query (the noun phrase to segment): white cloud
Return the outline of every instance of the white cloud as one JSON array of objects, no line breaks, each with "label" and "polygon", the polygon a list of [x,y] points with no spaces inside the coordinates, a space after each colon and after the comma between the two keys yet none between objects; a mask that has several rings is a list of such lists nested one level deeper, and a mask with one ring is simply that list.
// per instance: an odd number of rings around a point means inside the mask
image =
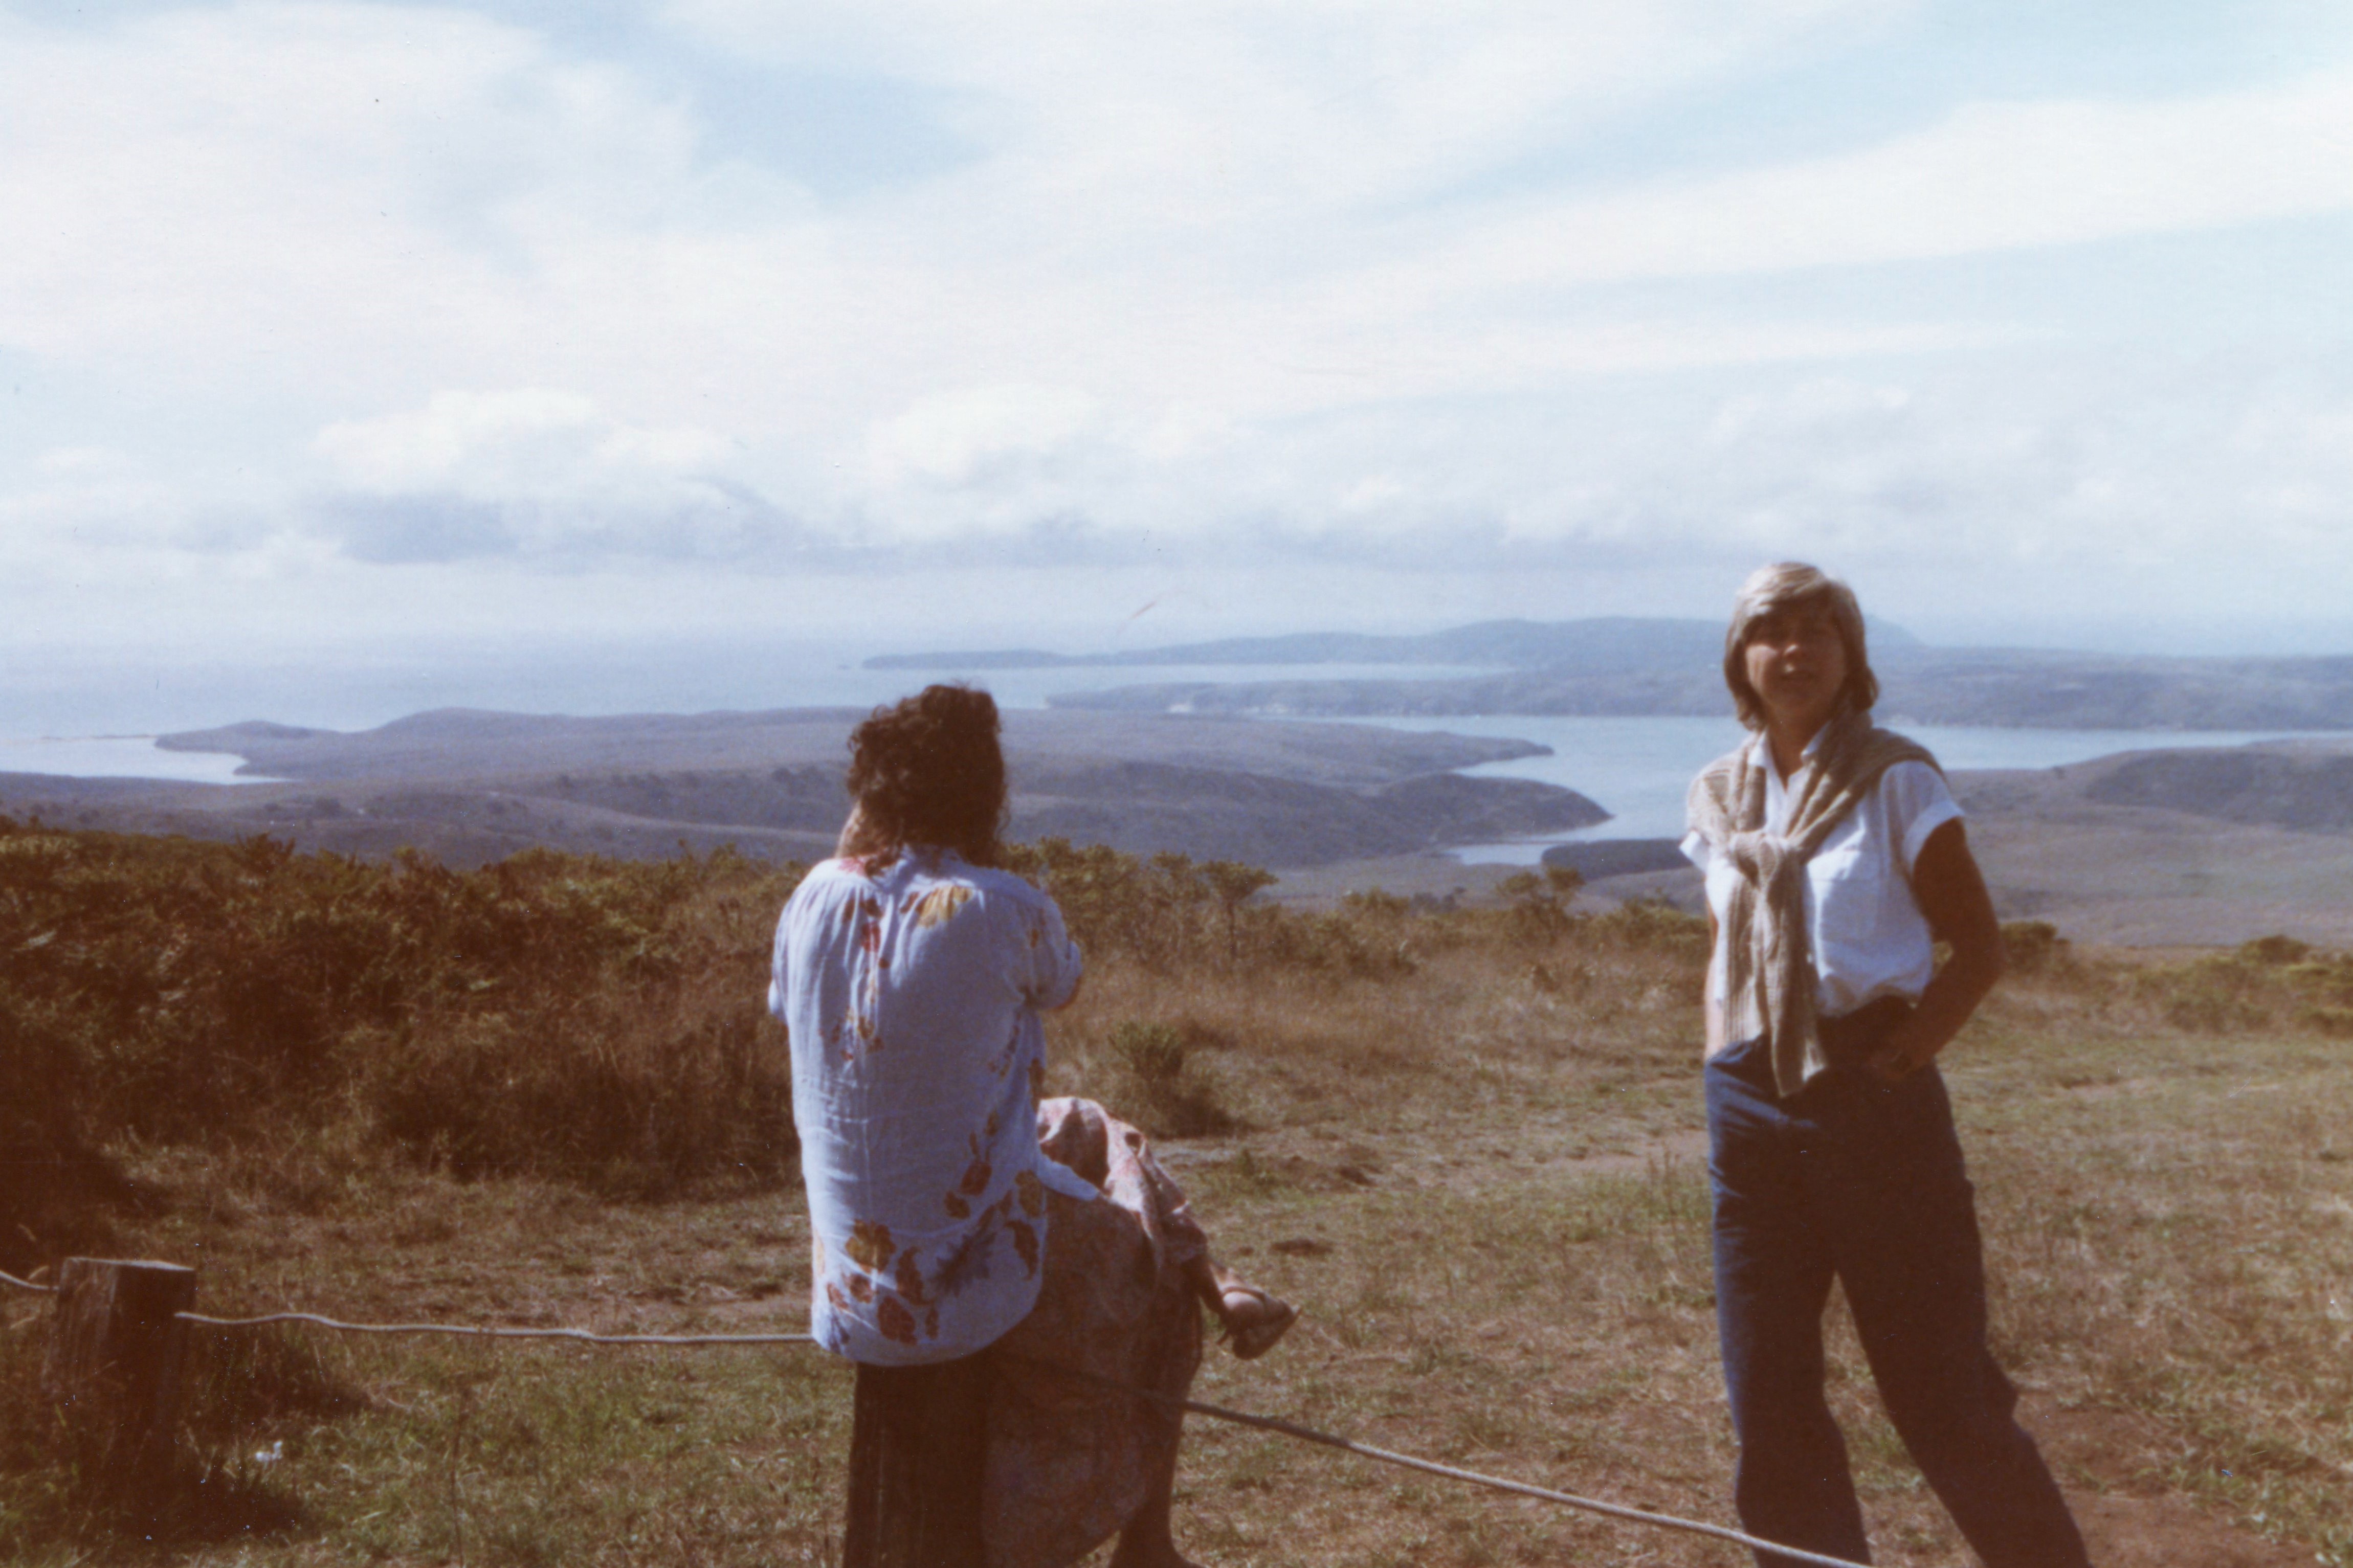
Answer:
[{"label": "white cloud", "polygon": [[0,497],[0,560],[5,560],[10,574],[31,573],[46,577],[92,569],[108,551],[167,535],[181,521],[182,509],[169,488],[158,482],[120,479],[103,473],[67,473]]},{"label": "white cloud", "polygon": [[1383,202],[1518,155],[1633,106],[1724,75],[1824,27],[1856,27],[1910,8],[1895,0],[1473,0],[1440,8],[1414,0],[1220,0],[1191,5],[1106,5],[1084,0],[1023,0],[979,8],[948,0],[816,0],[784,10],[752,0],[675,0],[669,12],[723,44],[797,64],[876,71],[963,88],[986,106],[972,113],[999,148],[997,173],[1006,186],[1060,193],[1159,229],[1303,205],[1319,212]]},{"label": "white cloud", "polygon": [[1429,248],[1396,215],[1439,184],[1550,147],[1623,108],[1726,74],[1822,26],[1880,16],[1887,0],[1787,0],[1774,5],[1591,0],[1577,6],[1488,5],[1440,19],[1409,4],[1113,11],[1071,4],[983,14],[946,5],[678,8],[705,26],[799,62],[942,81],[966,92],[985,156],[959,174],[825,209],[787,182],[712,153],[687,102],[656,93],[618,64],[582,64],[527,31],[448,9],[262,2],[67,32],[0,17],[0,202],[20,239],[0,251],[0,345],[269,412],[280,424],[375,418],[448,386],[576,386],[636,426],[710,428],[739,443],[765,487],[809,509],[861,509],[905,469],[870,462],[873,428],[976,386],[1082,386],[1108,421],[1161,426],[1291,416],[1382,398],[1493,394],[1601,372],[1920,346],[1951,330],[1938,324],[1576,322],[1500,300],[1469,315],[1348,285],[1367,255]]},{"label": "white cloud", "polygon": [[393,490],[453,484],[465,478],[509,478],[578,456],[584,435],[594,440],[597,422],[594,400],[579,394],[541,388],[492,393],[439,392],[421,409],[370,419],[336,422],[322,429],[314,444],[349,482],[366,489]]},{"label": "white cloud", "polygon": [[116,473],[130,465],[126,455],[113,448],[100,445],[79,445],[57,448],[42,453],[33,463],[37,471],[46,477],[66,479],[90,477]]},{"label": "white cloud", "polygon": [[1107,6],[1084,1],[677,1],[644,13],[755,80],[917,83],[972,154],[913,178],[812,195],[743,127],[718,141],[692,84],[455,6],[251,0],[69,28],[0,15],[0,352],[84,390],[87,416],[24,437],[0,516],[15,556],[97,579],[127,550],[289,574],[384,569],[387,585],[480,567],[557,575],[658,561],[775,583],[823,560],[1321,560],[1485,566],[1778,549],[1955,550],[1986,561],[2211,548],[2219,534],[2335,559],[2348,478],[2337,392],[2246,376],[2118,377],[2063,280],[2040,313],[1922,263],[2353,211],[2353,76],[2324,65],[2298,81],[2139,101],[2088,96],[1924,106],[1910,125],[1825,126],[1808,154],[1663,174],[1619,133],[1683,115],[1764,113],[1742,85],[1791,62],[1871,61],[1917,7],[1902,0],[1493,0],[1441,9],[1412,0]]},{"label": "white cloud", "polygon": [[1075,388],[1016,384],[973,388],[925,397],[870,433],[870,451],[878,481],[887,489],[911,479],[947,487],[964,486],[1011,467],[1030,465],[1071,446],[1093,422],[1100,407],[1092,395]]},{"label": "white cloud", "polygon": [[311,506],[322,531],[358,558],[394,563],[513,555],[577,561],[630,554],[730,558],[775,551],[797,538],[797,528],[754,489],[725,472],[732,447],[713,433],[691,427],[639,428],[611,420],[581,393],[530,388],[492,392],[443,391],[415,410],[326,426],[313,445],[329,468],[332,488]]},{"label": "white cloud", "polygon": [[47,356],[137,364],[150,377],[195,381],[296,377],[312,389],[361,387],[415,373],[419,360],[478,363],[546,346],[545,254],[565,243],[645,231],[696,186],[691,122],[613,68],[564,62],[529,34],[450,10],[359,5],[260,3],[154,15],[99,30],[51,30],[0,15],[0,208],[10,215],[11,243],[0,251],[0,344]]},{"label": "white cloud", "polygon": [[422,407],[367,419],[339,421],[322,429],[313,445],[341,482],[355,489],[388,492],[425,489],[451,489],[485,495],[522,492],[547,493],[626,482],[709,475],[723,471],[734,452],[731,443],[713,432],[691,426],[638,427],[610,419],[585,394],[554,389],[522,388],[487,392],[455,390],[436,393]]},{"label": "white cloud", "polygon": [[2187,231],[2353,210],[2353,72],[2332,71],[2282,88],[2151,103],[2063,102],[1971,104],[1936,126],[1858,152],[1597,198],[1524,200],[1456,240],[1369,271],[1364,291],[1388,300],[1434,300],[1501,287],[1565,288],[1615,281],[1764,272],[1810,267],[1855,267]]}]

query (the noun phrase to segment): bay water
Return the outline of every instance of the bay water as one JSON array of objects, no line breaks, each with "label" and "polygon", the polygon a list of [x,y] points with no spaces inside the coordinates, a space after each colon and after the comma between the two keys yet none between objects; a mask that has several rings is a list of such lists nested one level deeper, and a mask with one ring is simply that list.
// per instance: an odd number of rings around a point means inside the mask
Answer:
[{"label": "bay water", "polygon": [[[872,708],[938,679],[961,679],[991,690],[1006,708],[1041,708],[1054,695],[1141,683],[1421,678],[1480,675],[1482,669],[1350,665],[1092,667],[1006,669],[869,670],[842,647],[782,644],[763,647],[573,648],[525,659],[449,647],[301,665],[244,664],[210,669],[83,667],[36,681],[21,664],[0,678],[0,772],[239,782],[234,755],[160,751],[155,734],[254,719],[356,731],[436,706],[587,715],[818,707]],[[1695,771],[1742,737],[1732,718],[1483,716],[1383,719],[1385,727],[1525,740],[1549,748],[1548,754],[1478,766],[1472,774],[1537,780],[1580,791],[1613,815],[1596,827],[1535,841],[1471,845],[1453,851],[1465,861],[1532,864],[1551,841],[1680,837],[1685,788]],[[2297,731],[2175,731],[1900,726],[1953,770],[2057,767],[2125,751],[2182,746],[2225,746],[2297,736]]]},{"label": "bay water", "polygon": [[[1551,747],[1551,753],[1464,769],[1472,775],[1534,779],[1577,790],[1612,813],[1610,819],[1588,829],[1538,839],[1461,846],[1451,852],[1465,862],[1534,865],[1552,842],[1682,837],[1686,788],[1700,768],[1742,742],[1744,731],[1733,718],[1488,716],[1442,719],[1399,718],[1383,721],[1397,728],[1525,739]],[[1919,725],[1898,721],[1893,726],[1928,748],[1947,771],[2055,768],[2120,752],[2162,748],[2232,746],[2273,740],[2315,738],[2348,741],[2342,732],[2110,730],[2036,729]]]}]

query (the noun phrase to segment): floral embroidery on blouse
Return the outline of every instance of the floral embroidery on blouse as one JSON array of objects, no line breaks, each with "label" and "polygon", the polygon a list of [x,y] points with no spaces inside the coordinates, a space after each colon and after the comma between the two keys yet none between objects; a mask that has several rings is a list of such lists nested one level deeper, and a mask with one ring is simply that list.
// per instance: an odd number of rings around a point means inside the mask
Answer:
[{"label": "floral embroidery on blouse", "polygon": [[888,1267],[895,1251],[889,1226],[867,1220],[859,1220],[853,1223],[851,1237],[844,1250],[850,1259],[870,1272],[880,1272]]},{"label": "floral embroidery on blouse", "polygon": [[912,1346],[916,1343],[916,1321],[906,1307],[894,1298],[885,1295],[878,1304],[876,1311],[877,1327],[884,1338]]},{"label": "floral embroidery on blouse", "polygon": [[983,1156],[981,1139],[976,1135],[969,1140],[973,1159],[958,1183],[957,1192],[967,1196],[979,1196],[988,1189],[993,1173],[993,1165]]},{"label": "floral embroidery on blouse", "polygon": [[916,906],[916,917],[919,927],[929,929],[944,924],[956,914],[974,896],[971,889],[959,886],[948,886],[936,889],[922,897]]}]

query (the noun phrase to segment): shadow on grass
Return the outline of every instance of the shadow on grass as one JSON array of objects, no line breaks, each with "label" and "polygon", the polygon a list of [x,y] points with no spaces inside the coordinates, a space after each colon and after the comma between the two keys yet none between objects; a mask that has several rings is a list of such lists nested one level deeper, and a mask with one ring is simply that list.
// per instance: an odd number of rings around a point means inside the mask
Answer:
[{"label": "shadow on grass", "polygon": [[[79,1549],[107,1563],[164,1554],[235,1541],[279,1537],[302,1527],[307,1516],[292,1492],[266,1478],[250,1459],[222,1463],[183,1457],[162,1475],[127,1481],[79,1458],[69,1441],[50,1440],[34,1445],[12,1441],[6,1465],[0,1468],[0,1557],[25,1561],[46,1550]],[[50,1420],[46,1437],[62,1438]]]},{"label": "shadow on grass", "polygon": [[152,1483],[135,1499],[112,1495],[100,1483],[86,1484],[86,1506],[79,1518],[62,1521],[72,1534],[96,1548],[167,1552],[239,1540],[269,1538],[292,1532],[306,1521],[305,1510],[289,1489],[272,1483],[249,1459],[223,1464],[185,1463],[159,1483]]},{"label": "shadow on grass", "polygon": [[105,1563],[151,1557],[228,1542],[281,1536],[306,1528],[308,1517],[298,1497],[269,1470],[279,1449],[269,1436],[290,1422],[331,1418],[364,1406],[366,1397],[335,1373],[313,1345],[275,1330],[196,1336],[189,1345],[181,1448],[159,1471],[130,1476],[105,1462],[103,1439],[70,1426],[43,1385],[44,1338],[26,1324],[0,1342],[0,1560],[19,1561],[62,1549],[79,1550]]}]

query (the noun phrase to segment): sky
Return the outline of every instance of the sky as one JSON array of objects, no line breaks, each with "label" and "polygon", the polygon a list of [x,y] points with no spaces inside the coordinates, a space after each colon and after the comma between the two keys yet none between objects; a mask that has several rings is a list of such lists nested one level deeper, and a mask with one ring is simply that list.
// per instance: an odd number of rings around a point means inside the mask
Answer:
[{"label": "sky", "polygon": [[13,672],[79,661],[320,664],[402,642],[539,658],[566,647],[793,639],[852,650],[1034,645],[1075,651],[1303,628],[1413,631],[1500,616],[1719,616],[1751,565],[1809,558],[1849,577],[1872,614],[1930,639],[2182,652],[2353,652],[2353,9],[2333,0],[491,0],[447,4],[0,2],[0,650]]}]

